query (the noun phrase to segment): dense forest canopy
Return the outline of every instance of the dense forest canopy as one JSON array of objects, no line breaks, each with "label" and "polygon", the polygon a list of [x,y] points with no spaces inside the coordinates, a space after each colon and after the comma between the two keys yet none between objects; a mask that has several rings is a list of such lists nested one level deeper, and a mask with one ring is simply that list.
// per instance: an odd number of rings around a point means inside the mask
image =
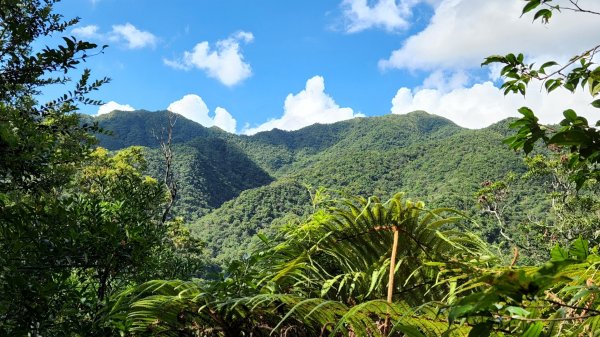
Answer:
[{"label": "dense forest canopy", "polygon": [[[90,97],[110,79],[93,80],[86,68],[76,81],[72,77],[89,57],[100,57],[105,47],[65,35],[79,21],[55,13],[56,0],[0,1],[0,335],[13,336],[450,336],[600,336],[600,255],[599,126],[568,109],[560,126],[543,126],[530,108],[520,108],[523,118],[504,121],[480,130],[466,130],[443,118],[419,111],[405,115],[355,119],[291,131],[275,130],[245,137],[201,126],[171,112],[116,112],[96,118],[77,114],[81,105],[102,103]],[[560,87],[573,91],[579,86],[588,89],[591,106],[599,109],[600,69],[595,62],[596,46],[560,65],[550,60],[541,65],[530,64],[521,53],[490,56],[482,64],[500,63],[506,93],[525,94],[531,81],[542,81],[548,93]],[[577,1],[525,0],[522,13],[547,25],[563,11],[600,16]],[[44,87],[64,84],[66,93],[47,103],[35,101]],[[38,40],[52,37],[55,43],[36,50]],[[510,148],[530,154],[525,159]]]}]

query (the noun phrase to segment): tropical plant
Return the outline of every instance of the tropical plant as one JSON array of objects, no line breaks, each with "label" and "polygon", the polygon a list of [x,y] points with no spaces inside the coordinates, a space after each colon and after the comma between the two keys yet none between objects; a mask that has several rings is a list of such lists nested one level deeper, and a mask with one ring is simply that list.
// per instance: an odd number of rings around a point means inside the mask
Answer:
[{"label": "tropical plant", "polygon": [[451,324],[461,326],[467,325],[472,326],[472,335],[479,336],[600,336],[600,302],[598,298],[599,289],[597,285],[600,280],[597,272],[600,265],[600,258],[596,247],[590,250],[587,241],[580,238],[567,247],[556,246],[551,250],[551,260],[540,266],[514,268],[498,266],[490,268],[473,268],[466,263],[464,271],[472,275],[471,279],[457,287],[453,294],[456,298],[449,310],[448,317]]},{"label": "tropical plant", "polygon": [[[261,235],[266,248],[256,251],[245,259],[231,264],[219,279],[210,281],[153,281],[123,293],[115,301],[110,317],[122,329],[141,334],[228,336],[279,334],[292,336],[343,335],[376,336],[401,333],[437,335],[447,330],[448,325],[433,304],[444,299],[448,289],[456,286],[437,282],[439,260],[445,264],[474,259],[473,263],[487,264],[491,258],[483,243],[474,236],[454,230],[445,229],[446,225],[465,220],[458,212],[446,209],[426,210],[422,202],[411,202],[399,194],[383,204],[377,198],[328,201],[303,225],[283,230],[281,239],[270,239]],[[448,334],[460,334],[461,328]]]}]

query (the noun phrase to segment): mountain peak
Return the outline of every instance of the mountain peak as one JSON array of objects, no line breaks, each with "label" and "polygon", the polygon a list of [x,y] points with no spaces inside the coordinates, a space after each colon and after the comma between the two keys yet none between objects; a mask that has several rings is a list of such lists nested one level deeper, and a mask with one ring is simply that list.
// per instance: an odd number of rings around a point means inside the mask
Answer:
[{"label": "mountain peak", "polygon": [[[139,145],[149,147],[157,147],[160,141],[155,137],[160,135],[161,132],[166,129],[169,123],[168,118],[168,111],[165,110],[152,112],[147,110],[121,111],[116,110],[106,114],[94,118],[99,124],[101,128],[111,131],[112,135],[101,134],[97,135],[100,145],[110,150],[114,150],[134,145]],[[180,143],[188,141],[198,137],[206,137],[224,132],[221,129],[207,128],[178,114],[177,121],[173,128],[173,143]]]}]

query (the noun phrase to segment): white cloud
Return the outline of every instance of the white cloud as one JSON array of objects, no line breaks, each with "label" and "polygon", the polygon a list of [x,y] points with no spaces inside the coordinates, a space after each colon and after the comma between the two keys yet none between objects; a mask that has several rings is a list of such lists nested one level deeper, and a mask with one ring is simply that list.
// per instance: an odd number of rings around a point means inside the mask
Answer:
[{"label": "white cloud", "polygon": [[92,39],[90,38],[122,44],[129,49],[138,49],[146,47],[155,47],[158,40],[156,36],[149,32],[140,30],[130,23],[126,23],[122,25],[113,25],[111,31],[107,33],[102,33],[97,25],[89,25],[75,28],[70,32],[79,38]]},{"label": "white cloud", "polygon": [[533,84],[528,90],[526,97],[511,94],[504,96],[503,91],[494,86],[492,82],[485,82],[468,87],[455,88],[447,92],[436,89],[420,89],[412,90],[408,88],[400,88],[392,100],[391,112],[395,114],[404,114],[416,110],[423,110],[449,119],[461,126],[469,128],[481,128],[506,118],[520,116],[516,110],[523,106],[527,106],[534,110],[542,123],[557,123],[563,119],[562,111],[571,108],[587,118],[594,120],[595,113],[590,105],[590,95],[582,90],[578,90],[574,94],[563,89],[559,89],[549,94],[542,90],[538,84]]},{"label": "white cloud", "polygon": [[[519,116],[517,109],[523,106],[529,106],[536,112],[542,123],[556,123],[563,119],[562,113],[565,109],[572,108],[582,115],[595,120],[593,110],[589,104],[590,96],[581,89],[574,94],[560,88],[548,95],[538,82],[529,85],[527,97],[511,94],[507,96],[491,82],[498,80],[501,67],[496,64],[488,68],[487,82],[473,75],[480,69],[480,65],[486,56],[520,51],[526,55],[526,62],[541,62],[551,59],[565,62],[572,56],[597,44],[597,33],[600,29],[600,22],[594,16],[564,11],[555,15],[548,26],[537,22],[532,23],[532,13],[521,17],[523,1],[489,0],[438,0],[437,3],[430,2],[434,9],[434,15],[425,29],[405,40],[401,47],[379,63],[382,69],[395,68],[430,72],[420,88],[401,88],[392,101],[392,113],[405,113],[416,110],[423,110],[449,118],[461,126],[472,128],[481,128],[510,116]],[[600,10],[600,2],[585,2],[593,10]],[[563,6],[566,0],[557,0],[556,4]]]},{"label": "white cloud", "polygon": [[215,115],[214,120],[215,126],[220,128],[231,133],[235,133],[236,127],[236,121],[230,113],[225,109],[221,107],[217,107],[215,110]]},{"label": "white cloud", "polygon": [[165,65],[178,69],[183,69],[188,70],[194,68],[204,70],[208,76],[216,79],[227,86],[232,86],[241,82],[252,75],[252,71],[250,65],[244,61],[244,57],[241,52],[240,43],[249,43],[253,41],[254,37],[252,33],[248,32],[239,32],[226,39],[217,41],[216,45],[213,50],[208,41],[204,41],[197,44],[192,51],[186,51],[180,60],[164,60]]},{"label": "white cloud", "polygon": [[[522,52],[535,59],[544,59],[548,58],[567,59],[575,53],[594,46],[597,42],[600,29],[600,22],[595,16],[564,11],[554,16],[549,25],[543,25],[539,22],[532,23],[532,14],[520,17],[523,1],[491,0],[441,0],[435,7],[435,12],[429,24],[423,31],[408,38],[399,49],[393,52],[388,59],[381,60],[379,64],[382,69],[395,68],[427,70],[468,68],[478,68],[485,57],[494,54],[505,54],[511,52]],[[589,1],[586,5],[598,10],[600,3]],[[556,4],[561,4],[565,0],[559,0]]]},{"label": "white cloud", "polygon": [[154,47],[157,42],[157,38],[151,32],[145,31],[140,30],[130,23],[128,23],[121,25],[112,25],[112,31],[109,36],[109,39],[113,41],[125,42],[128,49],[137,49],[147,47]]},{"label": "white cloud", "polygon": [[467,73],[463,71],[457,71],[449,73],[439,70],[429,73],[429,75],[423,82],[422,87],[426,89],[436,89],[445,92],[455,89],[463,87],[468,83],[469,77]]},{"label": "white cloud", "polygon": [[123,105],[118,103],[114,101],[110,101],[105,104],[101,105],[98,110],[96,115],[98,116],[104,114],[109,113],[116,110],[121,111],[133,111],[136,109],[131,106],[127,104]]},{"label": "white cloud", "polygon": [[285,99],[283,116],[278,119],[272,119],[254,128],[245,128],[242,132],[246,134],[254,134],[258,132],[271,130],[275,128],[286,130],[296,130],[317,123],[328,124],[357,117],[363,117],[364,115],[359,113],[355,113],[351,108],[346,107],[342,108],[336,104],[332,97],[325,93],[324,79],[320,76],[314,76],[306,82],[306,88],[297,94],[289,94]]},{"label": "white cloud", "polygon": [[72,34],[76,36],[76,37],[89,39],[92,38],[98,38],[102,36],[99,32],[99,27],[95,25],[86,25],[88,26],[77,27],[72,30]]},{"label": "white cloud", "polygon": [[365,30],[370,28],[377,27],[383,28],[388,31],[394,31],[408,28],[409,24],[408,20],[412,14],[411,10],[413,6],[422,1],[418,0],[401,0],[397,2],[396,0],[379,0],[370,6],[368,0],[344,0],[341,5],[343,9],[344,17],[346,21],[346,32],[353,33]]},{"label": "white cloud", "polygon": [[228,132],[235,133],[236,129],[236,121],[226,109],[219,107],[216,108],[214,117],[209,116],[209,110],[206,104],[200,96],[193,94],[188,94],[181,99],[172,103],[168,106],[167,110],[177,113],[206,127],[216,126]]}]

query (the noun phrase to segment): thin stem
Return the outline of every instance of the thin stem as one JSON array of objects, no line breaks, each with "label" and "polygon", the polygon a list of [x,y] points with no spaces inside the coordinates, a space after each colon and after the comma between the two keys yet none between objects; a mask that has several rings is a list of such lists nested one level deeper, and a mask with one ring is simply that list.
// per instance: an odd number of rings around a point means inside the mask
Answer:
[{"label": "thin stem", "polygon": [[590,308],[574,306],[559,302],[551,300],[543,300],[546,302],[554,304],[559,306],[566,307],[571,309],[582,310],[586,310],[586,311],[595,313],[596,315],[600,314],[600,311]]},{"label": "thin stem", "polygon": [[[391,255],[391,257],[388,286],[387,301],[391,306],[393,300],[394,280],[394,276],[395,272],[397,251],[398,246],[399,234],[397,229],[394,229],[393,245]],[[388,313],[386,317],[383,330],[383,334],[386,335],[388,334],[390,326],[390,322],[389,307],[388,308]]]},{"label": "thin stem", "polygon": [[600,45],[598,45],[594,47],[573,58],[565,65],[559,69],[555,71],[550,74],[543,76],[535,76],[537,77],[531,76],[539,80],[545,81],[546,79],[550,78],[555,75],[560,75],[564,77],[565,76],[562,72],[567,68],[583,58],[589,56],[593,57],[600,48]]},{"label": "thin stem", "polygon": [[569,0],[569,2],[574,6],[572,7],[561,7],[557,5],[551,5],[546,3],[545,5],[550,8],[556,10],[560,11],[561,10],[567,10],[576,12],[587,13],[596,15],[600,15],[600,12],[598,12],[582,8],[578,3],[580,1],[573,0]]},{"label": "thin stem", "polygon": [[598,314],[589,314],[591,315],[586,315],[570,317],[550,318],[519,318],[509,317],[503,316],[502,319],[506,321],[514,320],[515,321],[536,322],[546,322],[561,321],[565,321],[580,320],[598,316]]}]

